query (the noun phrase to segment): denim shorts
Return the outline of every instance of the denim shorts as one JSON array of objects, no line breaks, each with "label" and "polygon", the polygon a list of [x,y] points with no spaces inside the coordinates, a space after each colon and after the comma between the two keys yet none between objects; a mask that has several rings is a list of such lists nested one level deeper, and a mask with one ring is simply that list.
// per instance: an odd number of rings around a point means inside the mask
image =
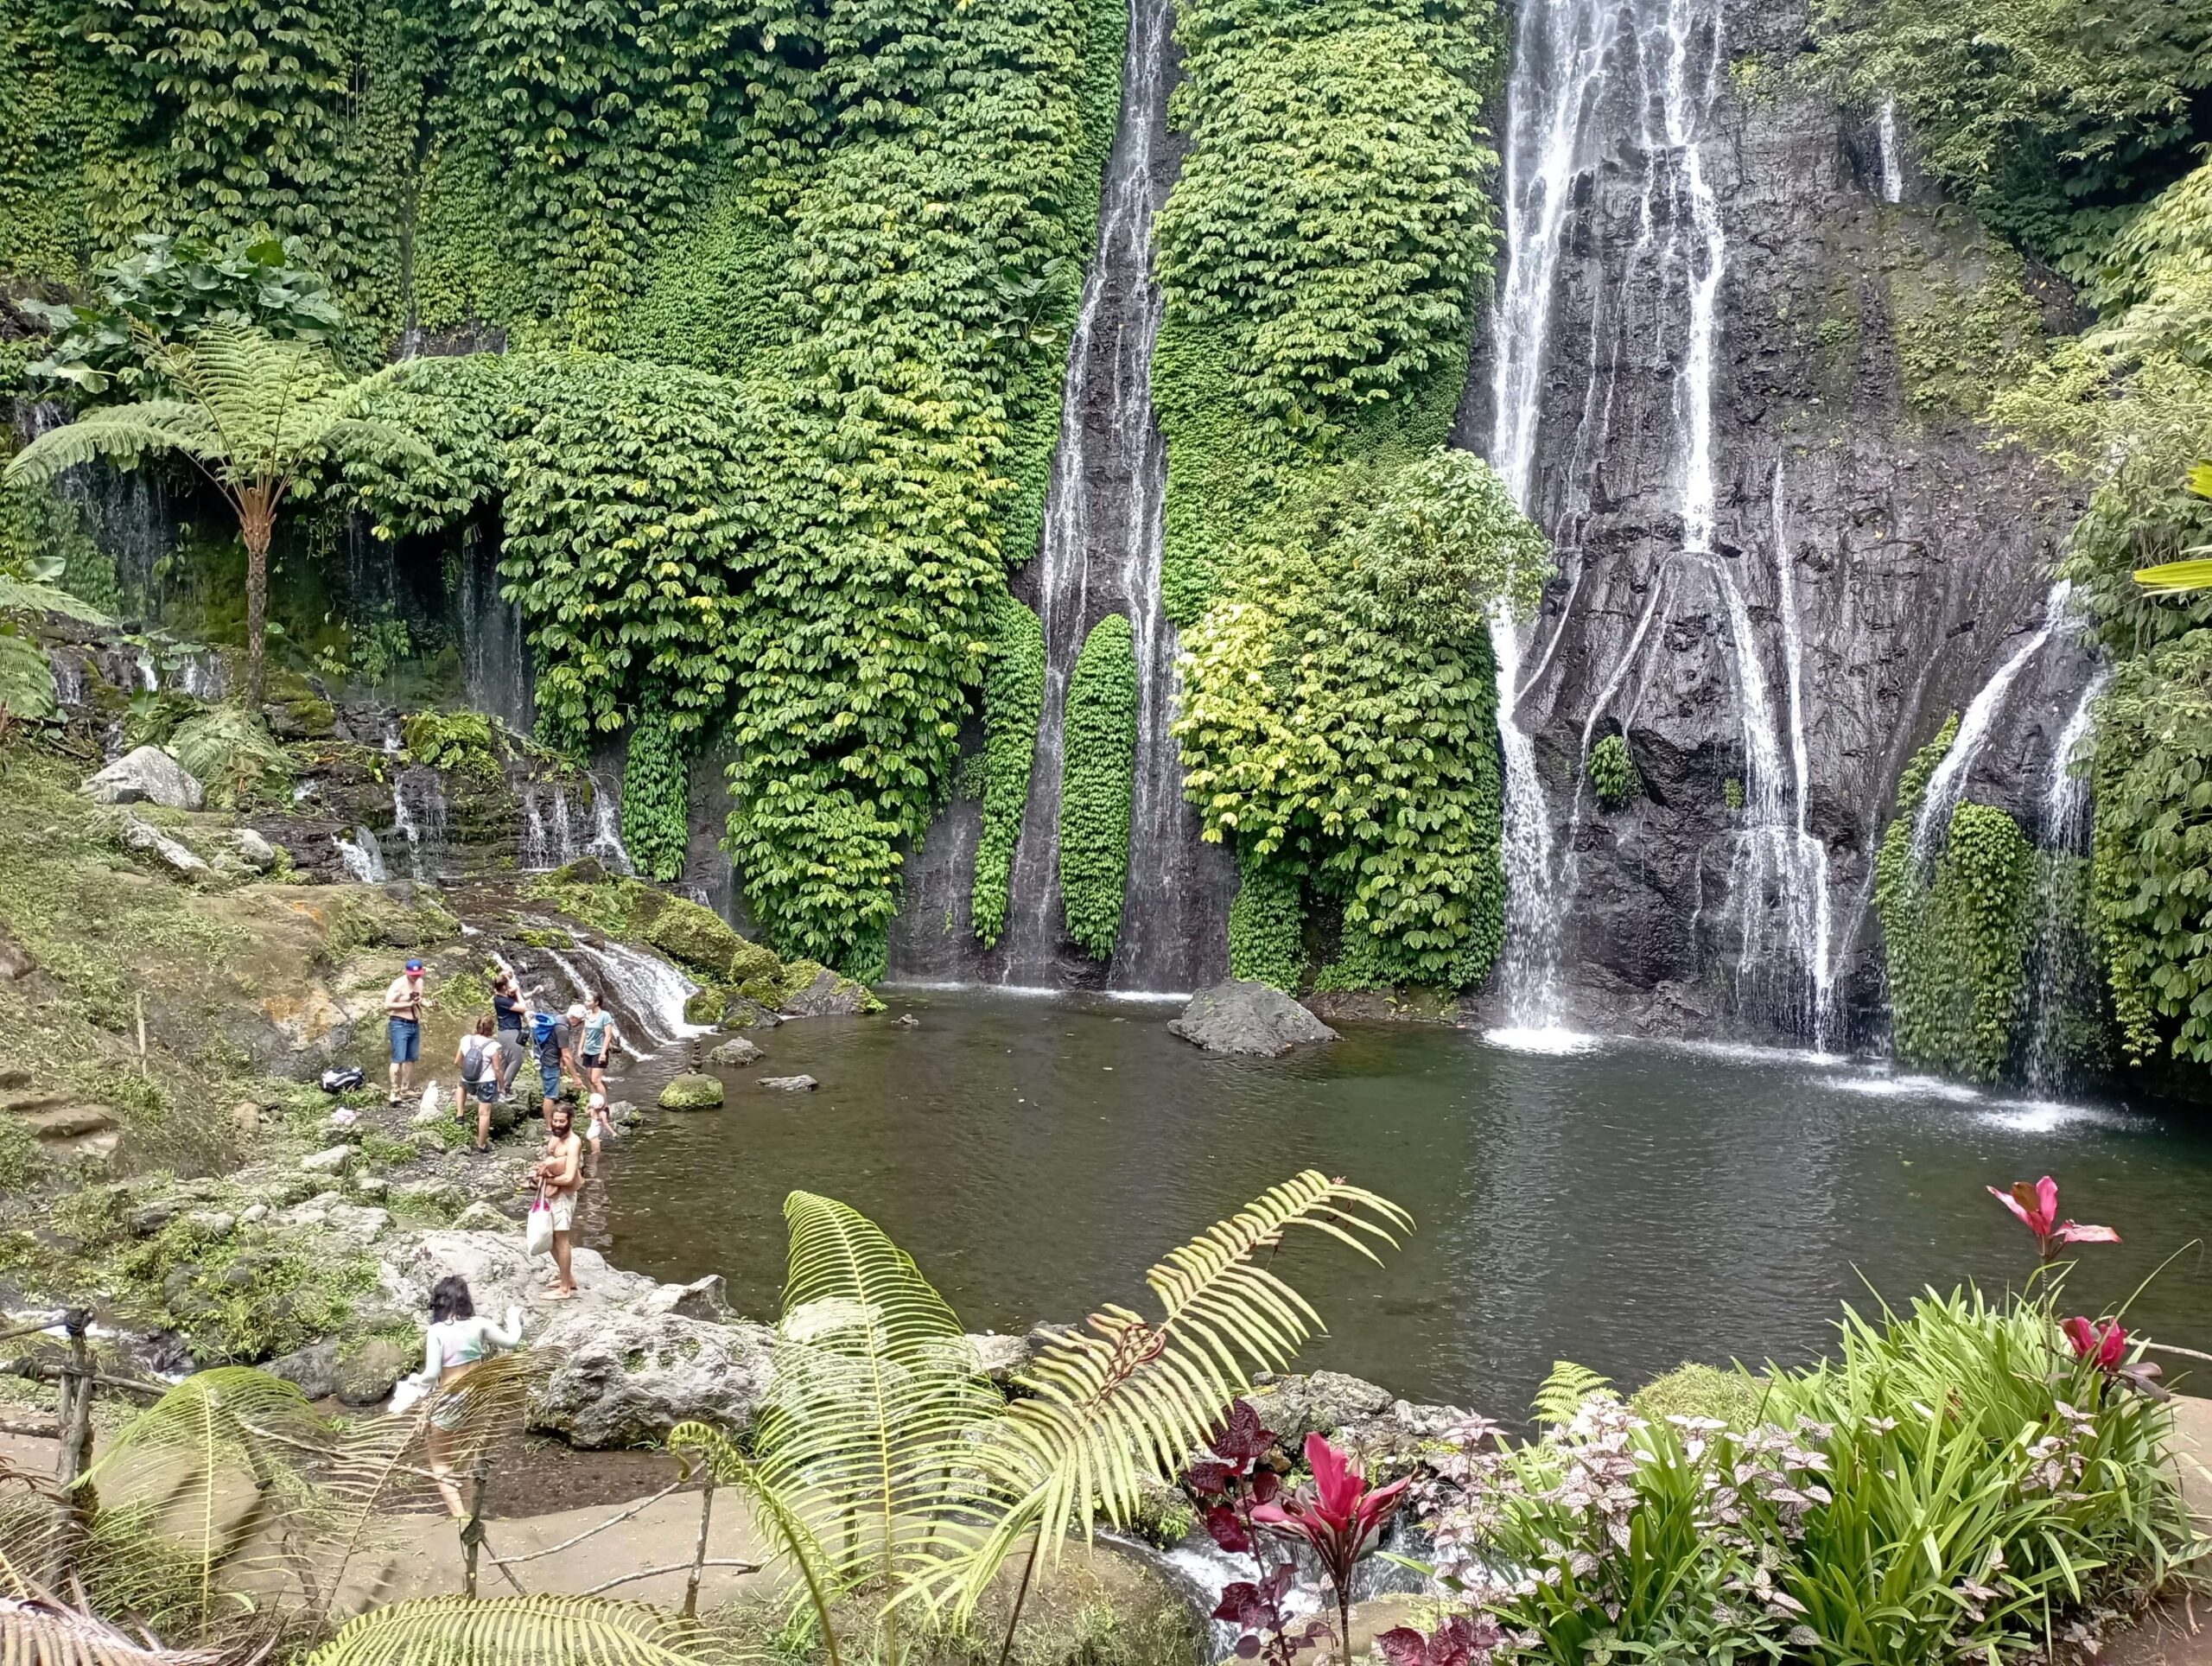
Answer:
[{"label": "denim shorts", "polygon": [[543,1098],[556,1098],[559,1095],[562,1084],[562,1071],[558,1066],[549,1066],[541,1063],[539,1067]]},{"label": "denim shorts", "polygon": [[391,1059],[395,1065],[417,1062],[420,1055],[420,1023],[416,1020],[393,1018],[388,1021]]},{"label": "denim shorts", "polygon": [[480,1080],[464,1083],[465,1088],[480,1102],[487,1104],[496,1103],[500,1090],[496,1077],[488,1077]]}]

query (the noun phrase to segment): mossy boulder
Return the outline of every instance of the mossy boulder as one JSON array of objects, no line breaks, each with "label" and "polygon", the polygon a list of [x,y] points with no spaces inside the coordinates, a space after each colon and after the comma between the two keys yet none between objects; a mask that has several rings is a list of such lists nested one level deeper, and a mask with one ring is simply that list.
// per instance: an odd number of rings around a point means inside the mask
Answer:
[{"label": "mossy boulder", "polygon": [[863,984],[829,970],[817,962],[801,960],[783,967],[778,1010],[787,1016],[804,1017],[871,1013],[882,1010],[882,1005]]},{"label": "mossy boulder", "polygon": [[1761,1420],[1764,1392],[1760,1383],[1743,1371],[1688,1363],[1653,1381],[1631,1396],[1631,1408],[1648,1420],[1661,1421],[1675,1415],[1715,1418],[1737,1429],[1750,1429]]},{"label": "mossy boulder", "polygon": [[688,1023],[712,1027],[721,1022],[728,1003],[726,994],[717,987],[708,985],[694,992],[685,1002],[683,1016]]},{"label": "mossy boulder", "polygon": [[695,1073],[685,1073],[674,1078],[662,1091],[658,1103],[664,1109],[679,1112],[719,1109],[724,1103],[725,1091],[722,1083],[715,1077]]},{"label": "mossy boulder", "polygon": [[721,982],[740,982],[765,970],[772,971],[779,963],[772,952],[744,938],[709,908],[684,899],[667,899],[644,931],[646,943],[671,957]]}]

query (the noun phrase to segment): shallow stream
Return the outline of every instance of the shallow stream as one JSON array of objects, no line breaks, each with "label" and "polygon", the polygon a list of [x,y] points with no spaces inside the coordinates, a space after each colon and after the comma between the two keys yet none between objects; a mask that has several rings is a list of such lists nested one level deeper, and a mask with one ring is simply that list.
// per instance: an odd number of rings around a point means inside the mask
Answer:
[{"label": "shallow stream", "polygon": [[[2123,1245],[2086,1252],[2072,1288],[2088,1311],[2113,1309],[2163,1258],[2181,1253],[2133,1306],[2132,1320],[2164,1340],[2212,1351],[2206,1243],[2212,1243],[2212,1140],[2186,1120],[2103,1106],[2033,1103],[1810,1054],[1618,1042],[1565,1057],[1501,1048],[1473,1033],[1417,1024],[1345,1027],[1342,1042],[1270,1061],[1207,1058],[1166,1033],[1174,1008],[1136,1002],[891,989],[885,1015],[795,1021],[758,1036],[767,1059],[726,1077],[730,1097],[718,1114],[662,1114],[611,1153],[586,1223],[618,1264],[677,1280],[721,1271],[743,1312],[773,1314],[784,1265],[780,1199],[793,1187],[826,1192],[870,1214],[912,1254],[971,1329],[1018,1330],[1116,1300],[1149,1312],[1144,1268],[1275,1180],[1309,1166],[1351,1178],[1413,1211],[1420,1228],[1379,1270],[1315,1237],[1287,1248],[1282,1266],[1331,1326],[1304,1361],[1378,1380],[1403,1396],[1517,1414],[1554,1358],[1571,1358],[1633,1385],[1686,1359],[1802,1361],[1823,1349],[1841,1301],[1903,1300],[1924,1284],[1973,1275],[1993,1288],[2029,1270],[2031,1242],[1982,1187],[2053,1173],[2066,1214],[2118,1228]],[[642,1103],[683,1061],[673,1046],[620,1084]],[[814,1075],[816,1093],[766,1091],[759,1076]]]}]

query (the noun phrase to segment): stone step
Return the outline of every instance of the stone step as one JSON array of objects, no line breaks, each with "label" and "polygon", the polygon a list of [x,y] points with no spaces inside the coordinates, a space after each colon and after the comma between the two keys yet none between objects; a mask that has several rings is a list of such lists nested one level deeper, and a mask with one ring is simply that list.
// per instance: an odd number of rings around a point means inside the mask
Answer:
[{"label": "stone step", "polygon": [[24,1116],[33,1116],[67,1106],[73,1102],[67,1093],[35,1090],[0,1093],[0,1112]]},{"label": "stone step", "polygon": [[60,1109],[48,1110],[25,1115],[24,1120],[41,1140],[51,1141],[75,1141],[84,1136],[115,1131],[118,1119],[108,1107],[96,1105],[73,1105]]}]

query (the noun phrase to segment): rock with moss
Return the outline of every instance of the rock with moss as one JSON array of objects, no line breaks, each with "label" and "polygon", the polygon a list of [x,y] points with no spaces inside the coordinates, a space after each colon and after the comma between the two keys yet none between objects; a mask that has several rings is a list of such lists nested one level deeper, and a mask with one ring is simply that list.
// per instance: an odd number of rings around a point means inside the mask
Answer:
[{"label": "rock with moss", "polygon": [[688,1072],[676,1077],[662,1091],[658,1102],[662,1109],[678,1111],[692,1111],[718,1109],[724,1103],[725,1091],[721,1082],[715,1077]]},{"label": "rock with moss", "polygon": [[391,1336],[372,1336],[340,1350],[334,1378],[335,1394],[343,1405],[363,1407],[378,1404],[389,1398],[400,1377],[420,1366],[421,1352]]},{"label": "rock with moss", "polygon": [[685,1002],[683,1015],[687,1023],[709,1027],[720,1024],[728,1004],[725,992],[714,985],[706,985],[695,991]]},{"label": "rock with moss", "polygon": [[883,1006],[863,984],[835,973],[810,960],[792,963],[783,969],[782,991],[777,1009],[785,1017],[810,1017],[881,1012]]},{"label": "rock with moss", "polygon": [[1742,1371],[1688,1362],[1649,1383],[1630,1397],[1630,1408],[1644,1417],[1656,1421],[1675,1416],[1714,1418],[1738,1429],[1750,1429],[1761,1420],[1764,1393],[1758,1381]]},{"label": "rock with moss", "polygon": [[753,976],[774,975],[779,964],[772,951],[744,938],[710,909],[688,900],[667,899],[645,930],[645,942],[672,959],[722,983],[741,985]]}]

